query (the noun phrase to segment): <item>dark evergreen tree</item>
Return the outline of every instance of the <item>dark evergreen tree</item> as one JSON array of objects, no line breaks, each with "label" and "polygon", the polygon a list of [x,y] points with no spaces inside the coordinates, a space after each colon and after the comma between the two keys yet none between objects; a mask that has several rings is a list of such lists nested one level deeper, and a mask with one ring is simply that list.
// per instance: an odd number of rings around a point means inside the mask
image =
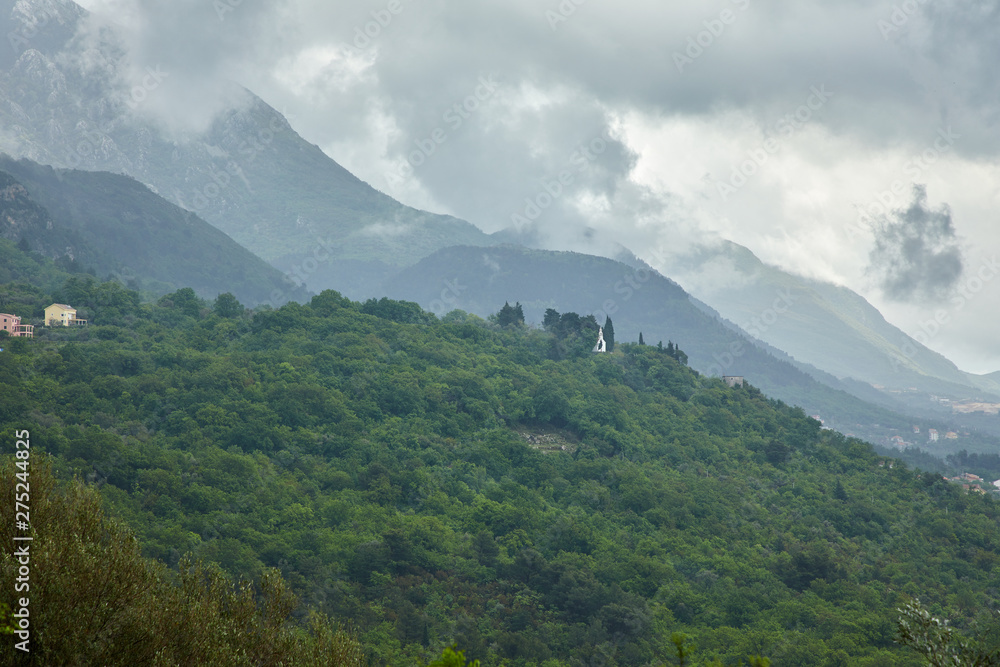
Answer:
[{"label": "dark evergreen tree", "polygon": [[674,357],[677,361],[683,365],[688,365],[688,355],[680,349],[679,345],[675,345],[674,352]]},{"label": "dark evergreen tree", "polygon": [[603,327],[604,331],[604,337],[606,344],[606,351],[610,353],[614,350],[615,341],[613,324],[611,318],[608,316]]},{"label": "dark evergreen tree", "polygon": [[523,309],[519,303],[511,307],[508,301],[504,305],[496,315],[496,321],[498,325],[505,328],[513,326],[523,325],[524,321]]},{"label": "dark evergreen tree", "polygon": [[765,449],[765,457],[770,464],[775,465],[779,465],[786,462],[789,458],[791,454],[791,448],[778,440],[771,440]]},{"label": "dark evergreen tree", "polygon": [[668,355],[674,358],[676,358],[674,345],[672,341],[668,341],[667,352]]},{"label": "dark evergreen tree", "polygon": [[848,496],[846,492],[840,479],[838,477],[836,484],[833,495],[837,500],[846,501],[848,500]]},{"label": "dark evergreen tree", "polygon": [[560,319],[560,313],[552,308],[547,308],[544,314],[543,326],[547,331],[552,331],[559,325]]},{"label": "dark evergreen tree", "polygon": [[638,344],[641,345],[645,345],[642,332],[640,332],[639,337]]},{"label": "dark evergreen tree", "polygon": [[558,337],[564,338],[581,330],[581,318],[576,312],[565,312],[560,317],[557,333]]}]

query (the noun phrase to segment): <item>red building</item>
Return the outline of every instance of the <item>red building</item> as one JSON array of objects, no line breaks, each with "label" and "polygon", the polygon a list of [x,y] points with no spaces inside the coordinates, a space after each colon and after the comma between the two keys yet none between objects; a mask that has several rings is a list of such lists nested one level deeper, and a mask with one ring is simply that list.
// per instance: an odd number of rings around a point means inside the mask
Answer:
[{"label": "red building", "polygon": [[32,338],[34,326],[30,325],[21,324],[21,317],[4,313],[0,313],[0,331],[7,331],[11,337],[23,337]]}]

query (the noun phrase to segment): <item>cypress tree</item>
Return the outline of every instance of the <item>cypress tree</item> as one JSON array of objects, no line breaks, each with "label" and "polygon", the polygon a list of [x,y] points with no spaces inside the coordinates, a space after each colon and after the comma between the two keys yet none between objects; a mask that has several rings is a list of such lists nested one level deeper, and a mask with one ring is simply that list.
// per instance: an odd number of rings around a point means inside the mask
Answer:
[{"label": "cypress tree", "polygon": [[604,339],[606,343],[606,351],[610,353],[614,350],[615,341],[613,324],[611,319],[608,315],[603,328],[604,330]]},{"label": "cypress tree", "polygon": [[505,304],[496,315],[496,321],[499,326],[504,327],[523,325],[524,319],[523,310],[519,302],[514,307],[510,306],[509,302],[505,302]]}]

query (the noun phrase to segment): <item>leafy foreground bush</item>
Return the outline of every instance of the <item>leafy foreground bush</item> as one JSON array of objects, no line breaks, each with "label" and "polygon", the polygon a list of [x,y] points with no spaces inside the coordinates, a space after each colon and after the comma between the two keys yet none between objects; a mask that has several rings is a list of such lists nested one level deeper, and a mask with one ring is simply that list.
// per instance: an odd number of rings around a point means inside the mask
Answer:
[{"label": "leafy foreground bush", "polygon": [[[234,586],[218,567],[183,560],[175,573],[159,562],[143,558],[133,532],[105,515],[99,492],[79,482],[58,485],[47,462],[36,460],[30,467],[30,515],[34,538],[30,545],[30,591],[14,593],[19,564],[6,545],[14,544],[14,523],[6,519],[0,529],[0,538],[5,546],[0,557],[0,604],[13,608],[20,597],[29,597],[30,655],[14,649],[16,639],[5,635],[0,655],[1,664],[66,665],[202,665],[225,666],[264,665],[305,665],[347,666],[363,664],[363,649],[352,637],[331,625],[327,618],[312,612],[303,627],[289,618],[297,603],[276,570],[265,571],[257,590],[246,580]],[[14,503],[17,469],[8,460],[0,473],[4,516]]]},{"label": "leafy foreground bush", "polygon": [[991,667],[1000,666],[1000,649],[987,647],[982,638],[970,639],[964,636],[951,626],[949,621],[933,615],[915,598],[899,609],[900,616],[897,629],[898,641],[920,653],[931,667]]}]

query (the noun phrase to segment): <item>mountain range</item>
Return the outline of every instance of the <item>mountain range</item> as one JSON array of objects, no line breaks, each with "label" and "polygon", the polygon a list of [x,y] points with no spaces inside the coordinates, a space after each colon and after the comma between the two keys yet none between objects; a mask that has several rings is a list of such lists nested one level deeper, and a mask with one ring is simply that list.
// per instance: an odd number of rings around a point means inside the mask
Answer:
[{"label": "mountain range", "polygon": [[[953,414],[953,404],[1000,404],[1000,383],[995,376],[972,376],[884,320],[876,308],[846,288],[798,277],[763,263],[746,248],[729,242],[695,248],[658,267],[672,282],[627,253],[605,261],[575,253],[542,253],[495,245],[515,235],[503,232],[490,236],[463,220],[409,208],[363,182],[295,132],[287,119],[253,93],[233,84],[230,106],[203,132],[179,138],[161,129],[123,89],[123,49],[112,31],[83,43],[77,32],[88,13],[73,3],[0,2],[0,13],[10,34],[33,36],[15,42],[0,74],[0,151],[55,167],[30,167],[26,162],[4,162],[32,199],[51,212],[56,225],[39,247],[55,257],[59,248],[71,247],[102,273],[127,269],[161,293],[184,282],[204,295],[224,285],[250,304],[296,298],[331,287],[356,300],[386,295],[412,300],[437,313],[457,308],[485,316],[507,301],[521,301],[530,320],[539,322],[545,307],[611,315],[623,336],[673,339],[688,351],[694,366],[709,374],[746,374],[767,391],[849,425],[861,420],[903,429],[903,422],[932,417],[951,429],[976,428],[1000,434],[1000,421],[985,414]],[[132,197],[153,213],[145,217],[137,209],[104,207],[98,217],[66,204],[91,192],[87,177],[121,189],[110,200]],[[191,257],[189,264],[139,251],[141,237],[161,248],[166,244]],[[202,218],[236,242],[230,246],[219,237],[185,240]],[[194,246],[232,257],[227,267],[187,251]],[[94,243],[126,231],[130,242]],[[175,226],[158,237],[150,233],[169,218]],[[88,177],[70,168],[111,174]],[[37,15],[53,17],[32,29]]]},{"label": "mountain range", "polygon": [[[109,31],[83,45],[73,37],[87,13],[73,3],[15,2],[0,2],[0,9],[10,34],[33,34],[31,39],[13,43],[17,56],[0,74],[0,152],[58,167],[128,174],[171,202],[198,214],[254,253],[315,291],[335,283],[353,297],[377,296],[371,290],[381,279],[440,248],[458,243],[486,245],[489,237],[468,222],[407,207],[364,183],[297,134],[283,116],[252,93],[234,84],[229,92],[233,103],[205,132],[169,138],[146,116],[123,82],[123,50],[116,34]],[[57,17],[34,29],[33,17],[48,13]]]},{"label": "mountain range", "polygon": [[0,155],[0,236],[54,259],[67,259],[103,278],[110,276],[143,291],[161,294],[187,286],[209,299],[228,291],[249,304],[305,298],[307,291],[286,279],[279,271],[194,214],[168,202],[131,177],[103,172],[58,169]]}]

